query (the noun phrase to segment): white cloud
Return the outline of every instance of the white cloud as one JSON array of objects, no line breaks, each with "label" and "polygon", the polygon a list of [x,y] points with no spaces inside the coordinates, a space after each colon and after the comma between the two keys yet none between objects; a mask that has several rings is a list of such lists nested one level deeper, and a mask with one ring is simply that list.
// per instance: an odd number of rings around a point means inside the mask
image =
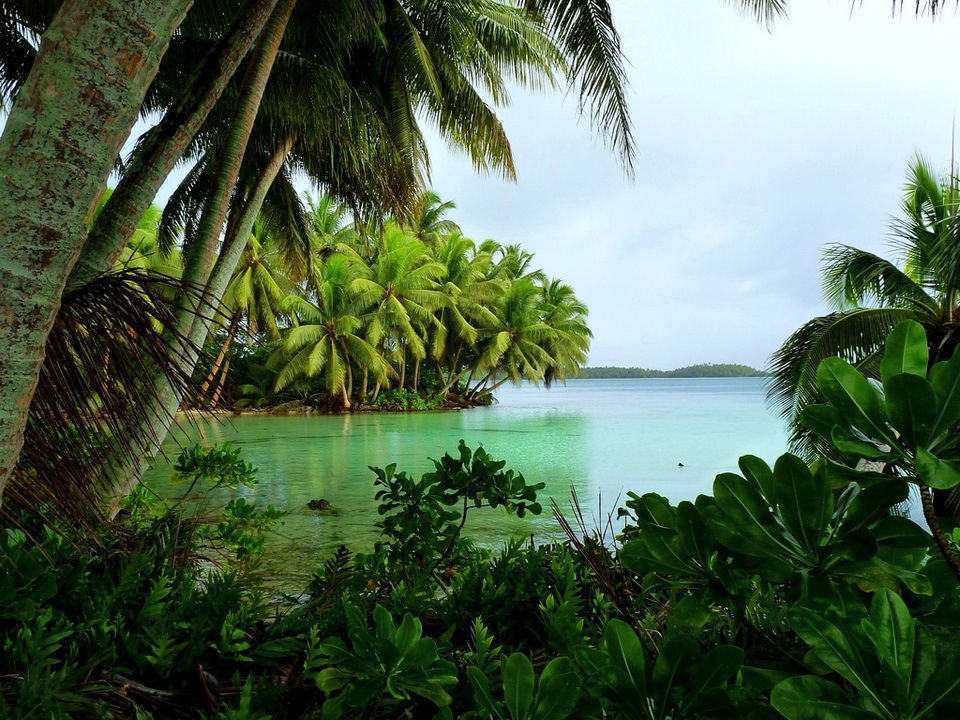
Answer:
[{"label": "white cloud", "polygon": [[797,325],[827,309],[820,298],[819,257],[826,243],[844,242],[882,253],[888,219],[896,213],[907,162],[918,148],[946,171],[950,158],[951,126],[960,95],[954,76],[960,49],[960,19],[949,15],[936,23],[909,15],[891,20],[889,3],[865,4],[851,14],[846,1],[793,3],[792,18],[769,34],[718,0],[677,0],[661,3],[614,0],[614,12],[630,64],[638,156],[636,182],[629,184],[612,156],[575,115],[574,100],[514,92],[514,106],[500,113],[516,153],[518,184],[474,176],[466,159],[445,153],[440,142],[433,143],[434,185],[444,198],[458,203],[453,217],[471,237],[523,243],[547,272],[570,283],[590,308],[594,340],[590,363],[670,368],[695,362],[740,362],[759,365]]}]

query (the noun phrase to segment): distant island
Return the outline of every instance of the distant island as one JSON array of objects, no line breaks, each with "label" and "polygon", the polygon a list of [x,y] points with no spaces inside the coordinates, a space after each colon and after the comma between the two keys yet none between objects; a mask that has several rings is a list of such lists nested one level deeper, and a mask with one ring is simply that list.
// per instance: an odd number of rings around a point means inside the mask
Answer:
[{"label": "distant island", "polygon": [[633,367],[629,368],[619,367],[582,367],[578,377],[585,379],[637,378],[719,378],[742,377],[767,377],[769,373],[745,365],[735,364],[721,364],[708,363],[693,365],[667,371]]}]

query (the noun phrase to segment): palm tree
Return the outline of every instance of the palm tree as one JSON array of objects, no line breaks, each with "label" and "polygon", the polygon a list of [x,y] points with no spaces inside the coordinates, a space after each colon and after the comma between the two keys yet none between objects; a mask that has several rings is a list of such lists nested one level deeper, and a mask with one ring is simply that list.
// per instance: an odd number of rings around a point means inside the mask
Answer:
[{"label": "palm tree", "polygon": [[440,376],[446,375],[441,393],[446,393],[460,381],[469,368],[468,353],[477,342],[481,329],[494,327],[498,321],[492,309],[496,300],[507,288],[509,282],[488,277],[492,260],[489,252],[478,251],[474,242],[457,231],[448,235],[436,245],[434,253],[437,261],[443,264],[445,271],[439,280],[442,304],[431,332],[430,350]]},{"label": "palm tree", "polygon": [[359,335],[363,328],[362,313],[370,299],[355,294],[352,289],[362,269],[348,257],[339,255],[330,258],[320,271],[321,275],[317,283],[318,292],[316,305],[298,296],[289,296],[286,307],[297,319],[297,324],[286,335],[282,349],[284,361],[276,379],[275,390],[279,391],[302,379],[324,374],[326,389],[331,396],[339,391],[344,409],[350,407],[351,367],[355,363],[372,373],[378,381],[385,382],[392,370],[374,345]]},{"label": "palm tree", "polygon": [[425,338],[426,329],[436,322],[433,312],[439,308],[443,301],[438,288],[438,281],[445,271],[443,265],[434,259],[425,245],[394,222],[388,221],[379,239],[378,253],[368,266],[357,253],[350,254],[363,272],[353,285],[369,308],[366,337],[372,345],[393,351],[400,371],[400,387],[404,387],[407,352],[419,363],[426,357]]},{"label": "palm tree", "polygon": [[204,397],[219,373],[219,379],[213,391],[211,405],[216,406],[229,368],[228,352],[243,321],[249,337],[262,333],[273,339],[280,337],[276,318],[286,298],[294,290],[294,285],[277,265],[278,255],[262,223],[257,223],[248,240],[247,247],[224,294],[222,305],[223,318],[229,318],[226,329],[226,335],[201,391]]},{"label": "palm tree", "polygon": [[924,158],[917,156],[910,165],[902,203],[902,216],[891,223],[896,263],[860,249],[844,245],[829,246],[824,255],[824,288],[827,299],[837,308],[833,313],[814,318],[791,335],[769,361],[773,378],[767,395],[793,429],[792,444],[796,450],[812,456],[815,438],[798,427],[800,410],[819,399],[816,381],[816,368],[825,357],[842,356],[869,377],[877,377],[884,339],[894,326],[906,319],[917,320],[927,329],[931,364],[950,357],[960,340],[958,333],[960,278],[960,197],[955,178],[938,178]]},{"label": "palm tree", "polygon": [[509,380],[518,385],[525,379],[535,382],[544,379],[547,369],[555,362],[546,349],[553,330],[541,320],[540,311],[541,292],[531,279],[522,277],[512,282],[495,306],[496,323],[493,327],[484,331],[478,348],[479,356],[472,368],[472,375],[483,374],[482,378],[471,391],[471,397],[476,397],[482,392],[492,392]]},{"label": "palm tree", "polygon": [[586,361],[592,334],[586,323],[587,307],[574,295],[573,288],[557,279],[547,281],[541,288],[540,313],[542,322],[552,330],[545,343],[545,348],[552,360],[545,369],[544,381],[547,388],[556,380],[563,382],[571,375],[576,375]]}]

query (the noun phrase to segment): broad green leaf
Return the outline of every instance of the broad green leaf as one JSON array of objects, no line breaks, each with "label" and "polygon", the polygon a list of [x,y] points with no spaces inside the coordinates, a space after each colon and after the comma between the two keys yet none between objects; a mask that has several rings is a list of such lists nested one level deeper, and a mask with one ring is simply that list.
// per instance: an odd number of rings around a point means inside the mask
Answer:
[{"label": "broad green leaf", "polygon": [[817,378],[821,393],[840,413],[849,422],[866,435],[892,447],[896,444],[896,439],[887,426],[882,414],[879,393],[862,375],[847,362],[837,357],[831,357],[823,360],[818,367]]},{"label": "broad green leaf", "polygon": [[833,445],[847,457],[859,460],[861,458],[874,461],[892,462],[898,459],[897,455],[883,449],[873,442],[860,439],[849,428],[842,425],[834,426],[829,439]]},{"label": "broad green leaf", "polygon": [[892,478],[891,479],[878,481],[859,491],[849,504],[845,515],[841,521],[838,537],[843,537],[882,517],[893,505],[903,502],[908,497],[909,489],[905,480]]},{"label": "broad green leaf", "polygon": [[708,568],[715,545],[710,535],[698,509],[690,501],[681,501],[677,507],[677,532],[681,548],[687,556],[696,560],[701,567]]},{"label": "broad green leaf", "polygon": [[602,638],[602,646],[610,661],[611,666],[622,673],[631,686],[637,690],[642,697],[647,697],[646,666],[646,657],[635,631],[623,621],[616,619],[611,619],[606,624]]},{"label": "broad green leaf", "polygon": [[789,453],[782,456],[777,460],[774,468],[775,496],[780,517],[785,527],[811,556],[815,555],[825,533],[833,512],[833,497],[824,473],[812,474],[804,461]]},{"label": "broad green leaf", "polygon": [[553,659],[542,671],[537,690],[536,703],[532,717],[538,720],[563,720],[570,715],[577,703],[581,694],[579,678],[571,661],[565,657]]},{"label": "broad green leaf", "polygon": [[944,490],[952,488],[960,483],[960,468],[953,464],[938,458],[922,447],[917,449],[915,457],[915,468],[918,478],[931,488]]},{"label": "broad green leaf", "polygon": [[960,353],[955,352],[949,361],[935,364],[929,374],[929,380],[937,399],[938,412],[935,426],[932,432],[932,440],[937,440],[960,420]]},{"label": "broad green leaf", "polygon": [[920,324],[912,320],[907,320],[897,325],[889,334],[886,340],[883,358],[881,365],[881,375],[885,390],[889,379],[897,375],[907,373],[922,378],[926,377],[929,358],[926,333]]},{"label": "broad green leaf", "polygon": [[712,649],[696,665],[689,686],[689,695],[696,695],[720,687],[739,672],[744,660],[744,650],[732,645],[723,645]]},{"label": "broad green leaf", "polygon": [[[942,655],[926,686],[923,690],[923,701],[928,707],[932,707],[942,700],[949,699],[955,701],[960,700],[960,653],[953,649]],[[923,641],[925,645],[933,639]]]},{"label": "broad green leaf", "polygon": [[856,643],[849,638],[842,629],[818,614],[802,608],[795,608],[790,615],[791,623],[795,631],[830,668],[839,673],[862,693],[880,703],[876,689],[865,662]]},{"label": "broad green leaf", "polygon": [[513,720],[525,720],[530,717],[530,712],[533,699],[535,683],[534,671],[531,661],[521,653],[513,653],[502,665],[503,684],[505,701],[509,714]]},{"label": "broad green leaf", "polygon": [[664,641],[661,645],[659,655],[653,666],[651,689],[655,697],[662,707],[668,704],[672,689],[679,679],[690,672],[700,653],[699,645],[693,638],[687,635],[678,635]]},{"label": "broad green leaf", "polygon": [[892,377],[885,381],[885,400],[889,420],[895,429],[899,432],[910,447],[922,446],[926,447],[932,438],[932,433],[937,421],[936,400],[933,389],[924,377],[911,374],[900,374]]},{"label": "broad green leaf", "polygon": [[406,613],[399,627],[395,632],[394,641],[401,654],[405,654],[411,650],[420,638],[422,631],[422,627],[420,621],[414,618],[410,613]]},{"label": "broad green leaf", "polygon": [[744,477],[754,485],[766,499],[772,502],[774,499],[774,491],[775,487],[774,472],[765,461],[758,457],[750,455],[746,455],[739,458],[738,464]]},{"label": "broad green leaf", "polygon": [[801,412],[799,420],[801,426],[824,438],[830,439],[834,428],[842,422],[839,412],[831,405],[818,404],[806,406]]},{"label": "broad green leaf", "polygon": [[353,676],[336,668],[326,668],[316,677],[316,683],[319,689],[328,693],[342,688],[348,682],[352,680]]},{"label": "broad green leaf", "polygon": [[478,667],[474,666],[468,666],[466,671],[469,680],[474,688],[474,697],[477,704],[484,713],[499,720],[505,720],[503,713],[501,712],[499,703],[495,700],[490,691],[488,679]]},{"label": "broad green leaf", "polygon": [[911,616],[903,601],[889,589],[884,588],[876,592],[871,603],[870,619],[860,621],[864,632],[876,649],[879,658],[889,664],[895,677],[887,677],[885,684],[888,691],[896,698],[901,709],[906,709],[915,651],[916,622]]},{"label": "broad green leaf", "polygon": [[876,720],[877,716],[855,706],[837,685],[815,676],[804,675],[790,678],[779,683],[771,692],[770,701],[772,706],[788,720]]},{"label": "broad green leaf", "polygon": [[725,518],[730,521],[730,529],[734,534],[742,537],[745,542],[732,549],[752,555],[769,556],[777,556],[779,552],[792,552],[781,530],[769,508],[768,503],[752,485],[739,476],[731,473],[722,473],[716,477],[713,488],[717,506]]}]

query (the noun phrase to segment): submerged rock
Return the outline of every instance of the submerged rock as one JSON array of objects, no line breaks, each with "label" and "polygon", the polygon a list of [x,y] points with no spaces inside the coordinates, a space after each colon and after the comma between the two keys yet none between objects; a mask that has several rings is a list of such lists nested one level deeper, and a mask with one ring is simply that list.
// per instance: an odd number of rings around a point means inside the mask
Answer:
[{"label": "submerged rock", "polygon": [[314,499],[307,503],[307,507],[313,510],[334,514],[340,513],[327,499]]}]

